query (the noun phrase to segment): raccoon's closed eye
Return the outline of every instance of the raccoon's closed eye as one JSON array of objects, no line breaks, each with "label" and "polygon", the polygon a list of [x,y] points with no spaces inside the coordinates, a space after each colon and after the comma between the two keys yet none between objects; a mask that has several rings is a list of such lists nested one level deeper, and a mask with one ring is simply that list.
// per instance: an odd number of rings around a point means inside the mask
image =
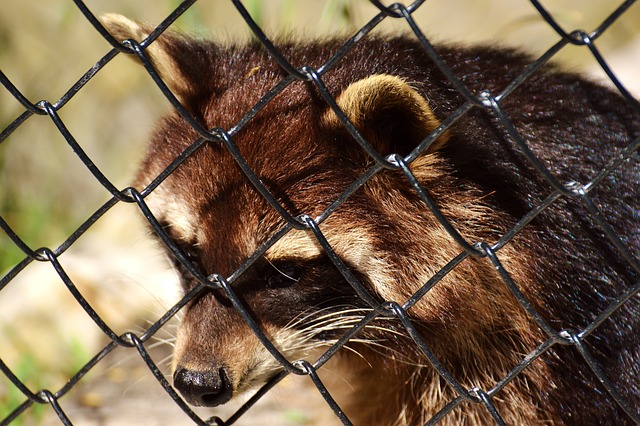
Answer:
[{"label": "raccoon's closed eye", "polygon": [[275,264],[270,262],[271,267],[265,279],[268,288],[284,288],[293,285],[299,281],[303,269],[292,263],[286,262]]},{"label": "raccoon's closed eye", "polygon": [[[180,249],[186,261],[187,261],[197,269],[200,267],[200,254],[196,244],[185,242],[174,232],[172,227],[169,223],[162,221],[158,221],[163,230],[169,237],[176,246]],[[170,255],[171,259],[175,265],[180,269],[184,267],[175,255]]]},{"label": "raccoon's closed eye", "polygon": [[[182,253],[186,261],[192,265],[196,270],[200,270],[200,260],[198,256],[195,251],[188,249],[181,248]],[[171,253],[169,257],[175,268],[181,273],[186,273],[187,269],[177,257]]]},{"label": "raccoon's closed eye", "polygon": [[193,264],[196,267],[199,263],[199,257],[195,250],[188,248],[189,249],[184,249],[182,250],[186,260]]}]

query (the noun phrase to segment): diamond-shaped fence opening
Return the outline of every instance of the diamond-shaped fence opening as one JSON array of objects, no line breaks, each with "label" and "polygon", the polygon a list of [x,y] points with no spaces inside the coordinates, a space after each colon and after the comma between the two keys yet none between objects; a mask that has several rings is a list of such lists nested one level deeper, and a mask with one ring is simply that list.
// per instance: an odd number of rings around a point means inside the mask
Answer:
[{"label": "diamond-shaped fence opening", "polygon": [[[364,328],[390,319],[454,396],[424,421],[428,424],[446,421],[472,404],[479,405],[496,424],[505,424],[499,402],[532,364],[554,363],[544,357],[562,345],[574,349],[575,368],[595,383],[623,424],[640,422],[635,383],[622,390],[602,363],[602,345],[618,346],[634,339],[603,336],[607,321],[622,322],[630,334],[635,332],[640,270],[638,233],[640,205],[628,179],[637,179],[640,111],[634,78],[627,78],[624,58],[639,51],[633,1],[577,6],[560,14],[539,1],[519,2],[530,9],[520,20],[504,26],[499,44],[528,42],[537,55],[524,68],[503,70],[511,79],[497,90],[471,82],[433,42],[428,21],[444,9],[452,23],[496,26],[491,7],[461,9],[430,2],[327,2],[321,20],[329,28],[342,25],[342,35],[328,60],[319,65],[290,63],[269,23],[273,13],[263,2],[190,1],[140,5],[130,10],[154,10],[135,18],[157,23],[147,41],[117,41],[99,22],[100,7],[80,0],[61,2],[56,13],[37,2],[16,2],[16,16],[9,10],[0,20],[0,44],[12,45],[11,56],[0,53],[0,268],[0,334],[0,424],[36,424],[44,418],[58,418],[62,424],[81,424],[94,416],[115,424],[127,417],[144,423],[160,405],[174,407],[178,419],[199,424],[268,423],[298,425],[317,416],[303,401],[309,396],[319,399],[335,421],[350,425],[350,419],[319,376],[326,364]],[[372,165],[318,215],[294,214],[271,191],[234,143],[235,134],[299,80],[309,83],[370,158]],[[200,274],[144,201],[160,184],[206,143],[216,143],[229,152],[265,203],[282,218],[282,227],[229,276]],[[386,24],[386,32],[403,31],[462,101],[425,140],[405,156],[382,156],[348,119],[326,82],[334,67],[367,42]],[[370,311],[346,330],[318,359],[290,360],[264,331],[233,285],[254,262],[295,227],[308,233]],[[381,300],[348,265],[327,237],[322,224],[349,202],[353,194],[383,173],[397,173],[458,249],[456,254],[405,300]],[[470,387],[424,336],[411,312],[449,273],[474,258],[485,258],[498,273],[509,302],[517,304],[541,337],[488,388]],[[511,166],[528,170],[544,188],[543,196],[527,198],[520,217],[493,241],[469,241],[449,213],[442,210],[411,167],[444,132],[454,132],[460,120],[474,114],[490,114],[497,131],[518,155]],[[166,86],[146,51],[164,31],[185,26],[217,34],[206,14],[216,14],[242,24],[244,36],[260,44],[286,76],[268,92],[252,95],[259,100],[228,128],[204,128]],[[207,287],[222,292],[283,371],[242,403],[212,417],[210,411],[191,408],[171,385],[167,350],[175,336],[174,318]],[[633,137],[600,153],[567,147],[566,162],[586,162],[595,173],[567,174],[566,164],[554,164],[528,143],[533,131],[512,115],[510,100],[552,60],[571,65],[578,52],[599,70],[600,79],[623,97],[633,118],[611,117]],[[531,223],[556,210],[567,210],[565,219],[596,229],[588,242],[575,238],[565,254],[582,247],[615,253],[615,273],[602,264],[601,284],[607,287],[595,296],[603,308],[591,313],[587,322],[575,325],[561,317],[549,317],[544,304],[522,290],[503,252]],[[192,143],[145,188],[131,188],[130,178],[155,117],[174,107],[195,131]],[[148,224],[198,284],[179,297],[172,272],[154,244],[147,242]],[[261,408],[277,385],[286,396],[298,395],[302,401],[273,418]],[[547,114],[558,138],[573,131],[554,115],[553,106],[570,100],[549,98]],[[638,345],[616,350],[630,359],[629,371],[638,370]],[[549,244],[566,244],[573,236],[558,237],[540,230],[540,239]],[[291,389],[287,379],[307,375],[311,386]],[[146,398],[149,414],[127,405],[127,399]],[[570,27],[572,13],[587,17],[584,27]],[[632,46],[610,57],[607,47],[617,43]],[[288,1],[278,12],[307,7]],[[618,273],[626,285],[610,286],[611,277]],[[553,285],[581,285],[578,280]],[[542,42],[527,34],[539,35],[543,27]],[[133,100],[125,104],[119,100],[125,95]],[[124,57],[137,57],[142,66]],[[127,13],[127,2],[118,5]]]}]

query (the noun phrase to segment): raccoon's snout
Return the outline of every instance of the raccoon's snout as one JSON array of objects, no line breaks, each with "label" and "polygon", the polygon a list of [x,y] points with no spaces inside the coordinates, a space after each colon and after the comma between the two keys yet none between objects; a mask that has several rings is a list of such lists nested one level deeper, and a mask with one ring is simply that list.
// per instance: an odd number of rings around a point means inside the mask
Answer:
[{"label": "raccoon's snout", "polygon": [[183,368],[177,368],[173,376],[174,386],[191,405],[212,407],[223,404],[229,401],[232,395],[232,387],[224,367],[207,371],[194,371]]}]

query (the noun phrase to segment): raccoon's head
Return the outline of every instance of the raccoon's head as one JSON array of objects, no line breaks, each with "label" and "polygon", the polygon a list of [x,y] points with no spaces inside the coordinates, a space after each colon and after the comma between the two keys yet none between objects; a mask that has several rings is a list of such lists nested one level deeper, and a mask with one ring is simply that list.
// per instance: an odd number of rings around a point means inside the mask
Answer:
[{"label": "raccoon's head", "polygon": [[[371,311],[371,306],[361,299],[327,255],[312,231],[292,228],[284,232],[287,223],[254,187],[232,155],[230,145],[217,141],[203,143],[144,199],[165,231],[201,275],[229,277],[231,289],[262,331],[290,361],[307,357],[311,351],[331,343]],[[241,126],[234,127],[270,89],[279,84],[285,74],[263,49],[256,46],[226,48],[166,32],[144,50],[159,74],[188,113],[205,129],[221,128],[230,132],[233,146],[276,200],[293,217],[322,215],[374,162],[360,147],[310,82],[293,82]],[[324,217],[318,227],[342,262],[376,299],[403,302],[460,250],[417,196],[401,171],[382,171]],[[174,354],[174,384],[193,405],[220,405],[238,394],[262,384],[282,370],[222,290],[206,290],[185,305]],[[425,98],[402,78],[388,75],[358,76],[347,59],[322,78],[346,116],[382,156],[394,153],[406,155],[440,124]],[[477,193],[461,191],[438,152],[449,136],[445,132],[428,151],[410,165],[413,173],[443,207],[445,213],[460,217],[455,226],[473,238],[471,229],[484,212]],[[136,180],[140,188],[150,183],[199,138],[198,133],[176,112],[160,121]],[[473,302],[461,280],[452,276],[457,287],[438,286],[411,313],[433,330],[448,317],[454,317],[461,304]],[[102,20],[116,38],[142,40],[152,29],[116,15],[107,15]],[[365,328],[354,340],[385,345],[383,340],[393,338],[394,327],[381,324]],[[316,66],[326,60],[338,44],[328,43],[310,47],[295,59]],[[197,285],[197,281],[179,261],[175,261],[186,293]],[[240,274],[238,270],[261,247],[280,231],[283,235]],[[287,55],[298,55],[295,44],[285,48]]]}]

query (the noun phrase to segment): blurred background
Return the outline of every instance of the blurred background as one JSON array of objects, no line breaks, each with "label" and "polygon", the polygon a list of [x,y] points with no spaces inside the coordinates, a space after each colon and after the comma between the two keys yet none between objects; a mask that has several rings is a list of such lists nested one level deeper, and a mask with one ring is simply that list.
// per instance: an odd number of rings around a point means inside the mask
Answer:
[{"label": "blurred background", "polygon": [[[30,248],[57,247],[110,198],[74,153],[47,116],[32,116],[0,143],[0,215]],[[136,206],[117,204],[59,258],[62,265],[95,310],[117,334],[132,331],[141,333],[179,299],[175,276],[157,246],[150,242]],[[0,289],[0,359],[34,391],[45,388],[56,391],[109,341],[74,300],[50,264],[33,262]],[[46,100],[54,103],[111,49],[70,0],[2,0],[0,19],[0,69],[31,102]],[[118,55],[59,111],[60,117],[76,140],[106,176],[121,190],[130,184],[155,120],[171,108],[144,70],[124,55]],[[116,349],[60,402],[75,424],[191,424],[153,379],[135,351]],[[527,1],[501,0],[428,0],[413,17],[431,40],[449,43],[480,43],[519,47],[538,56],[560,39]],[[378,11],[365,0],[302,1],[298,0],[251,0],[243,3],[268,35],[288,34],[299,38],[350,35],[371,19]],[[640,6],[633,5],[597,42],[597,46],[618,77],[637,97],[640,93],[640,80],[637,73],[640,56]],[[227,43],[250,40],[250,30],[228,0],[199,0],[173,25],[177,30]],[[565,30],[594,30],[620,3],[614,0],[562,0],[543,3]],[[173,0],[88,0],[84,3],[95,15],[113,11],[143,22],[158,24],[181,2]],[[251,414],[271,424],[304,424],[315,415],[313,404],[289,407],[281,401],[299,388],[286,382]],[[553,60],[562,66],[608,84],[606,77],[586,48],[568,47]],[[0,373],[0,421],[24,401],[24,396]],[[25,257],[23,253],[0,230],[0,279]],[[25,109],[0,86],[0,132],[9,126]],[[172,327],[165,327],[151,346],[156,361],[168,372]],[[12,425],[59,424],[49,406],[31,408]],[[386,19],[376,31],[387,33],[409,32],[405,21]],[[257,424],[256,417],[245,417],[238,424]]]}]

